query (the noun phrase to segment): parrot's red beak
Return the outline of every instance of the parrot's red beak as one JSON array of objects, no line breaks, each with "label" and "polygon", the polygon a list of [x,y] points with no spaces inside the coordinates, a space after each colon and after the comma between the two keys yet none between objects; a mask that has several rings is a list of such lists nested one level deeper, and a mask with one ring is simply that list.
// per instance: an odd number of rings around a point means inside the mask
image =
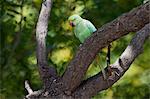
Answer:
[{"label": "parrot's red beak", "polygon": [[69,22],[70,26],[74,27],[76,25],[71,21]]}]

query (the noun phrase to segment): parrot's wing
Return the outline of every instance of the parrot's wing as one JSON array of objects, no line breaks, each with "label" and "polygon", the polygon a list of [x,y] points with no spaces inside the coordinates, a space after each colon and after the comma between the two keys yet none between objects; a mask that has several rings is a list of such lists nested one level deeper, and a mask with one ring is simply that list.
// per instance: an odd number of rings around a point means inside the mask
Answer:
[{"label": "parrot's wing", "polygon": [[86,25],[90,31],[92,33],[96,31],[97,29],[95,27],[90,21],[86,20],[85,19]]}]

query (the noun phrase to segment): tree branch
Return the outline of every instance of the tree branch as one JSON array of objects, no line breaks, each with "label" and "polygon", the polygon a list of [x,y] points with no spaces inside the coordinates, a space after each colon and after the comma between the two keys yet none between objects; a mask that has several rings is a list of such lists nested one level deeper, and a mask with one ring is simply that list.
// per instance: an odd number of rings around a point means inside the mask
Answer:
[{"label": "tree branch", "polygon": [[102,48],[106,46],[111,42],[129,33],[130,32],[135,32],[142,28],[145,24],[149,23],[149,17],[150,13],[149,8],[150,3],[146,3],[136,8],[125,14],[124,14],[116,19],[100,28],[100,29],[84,42],[85,43],[81,45],[75,56],[69,65],[66,72],[65,73],[62,80],[65,85],[66,89],[65,90],[66,94],[70,94],[74,89],[78,87],[82,80],[89,66],[92,62],[94,59],[96,55]]},{"label": "tree branch", "polygon": [[53,77],[52,79],[49,77],[54,76],[56,75],[56,70],[54,68],[50,67],[48,67],[47,57],[46,48],[46,39],[47,33],[48,29],[47,31],[48,25],[48,21],[50,14],[52,2],[51,0],[45,0],[42,4],[41,12],[40,13],[37,24],[36,31],[37,48],[37,62],[39,69],[40,75],[43,81],[44,85],[44,87],[49,87],[50,85],[50,81],[54,79]]},{"label": "tree branch", "polygon": [[[150,37],[150,23],[148,24],[143,28],[139,31],[138,31],[130,43],[120,57],[115,63],[111,65],[113,70],[114,75],[112,77],[113,80],[109,80],[107,81],[103,79],[102,73],[100,73],[96,75],[93,77],[92,77],[85,81],[83,85],[82,85],[75,91],[74,95],[77,99],[77,96],[81,98],[86,98],[84,97],[88,98],[91,97],[95,95],[100,91],[104,90],[110,87],[116,82],[120,79],[119,78],[123,76],[123,75],[128,69],[137,56],[143,51],[143,46],[144,42],[146,39],[146,38]],[[108,75],[108,72],[107,73]]]},{"label": "tree branch", "polygon": [[48,25],[48,21],[51,9],[51,0],[45,0],[47,1],[43,2],[40,14],[38,20],[36,29],[36,33],[37,47],[37,59],[38,65],[42,66],[43,65],[47,65],[47,61],[46,56],[47,58],[46,51],[46,38]]},{"label": "tree branch", "polygon": [[33,92],[33,91],[30,86],[27,80],[25,82],[25,87],[29,94],[32,94]]}]

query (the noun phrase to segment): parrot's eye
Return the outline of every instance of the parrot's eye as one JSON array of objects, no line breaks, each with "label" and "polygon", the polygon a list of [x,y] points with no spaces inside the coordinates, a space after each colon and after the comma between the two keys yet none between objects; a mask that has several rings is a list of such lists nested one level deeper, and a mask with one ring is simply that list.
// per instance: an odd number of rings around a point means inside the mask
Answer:
[{"label": "parrot's eye", "polygon": [[76,25],[72,22],[74,21],[71,21],[69,22],[70,26],[74,27]]}]

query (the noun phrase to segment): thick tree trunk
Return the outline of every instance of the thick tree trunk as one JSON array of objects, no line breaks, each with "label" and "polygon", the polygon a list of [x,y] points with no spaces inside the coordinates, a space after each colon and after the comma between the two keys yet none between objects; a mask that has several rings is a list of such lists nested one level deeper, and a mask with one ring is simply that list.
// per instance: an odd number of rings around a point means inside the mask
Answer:
[{"label": "thick tree trunk", "polygon": [[[38,23],[37,24],[36,39],[37,37],[37,55],[38,65],[41,77],[43,81],[44,87],[44,89],[39,91],[32,91],[30,87],[26,81],[26,88],[29,92],[29,95],[25,96],[29,99],[32,98],[87,98],[86,99],[91,97],[95,95],[99,92],[108,88],[111,86],[120,79],[130,66],[132,63],[142,51],[142,47],[146,38],[150,36],[150,23],[149,25],[150,9],[149,11],[150,2],[147,3],[135,8],[129,12],[124,14],[111,22],[105,25],[100,28],[80,46],[75,56],[68,66],[67,70],[66,71],[63,76],[64,77],[57,77],[56,74],[55,69],[51,68],[48,68],[46,50],[46,45],[45,40],[47,33],[48,22],[48,18],[50,13],[51,5],[51,0],[45,0],[47,1],[43,2],[40,14]],[[113,41],[131,32],[137,32],[136,34],[130,43],[122,54],[115,63],[111,65],[111,67],[113,71],[113,73],[108,80],[104,80],[101,72],[98,74],[90,78],[83,82],[83,78],[89,66],[94,59],[97,54],[102,48],[106,46]],[[106,73],[108,76],[108,71],[105,67]]]}]

